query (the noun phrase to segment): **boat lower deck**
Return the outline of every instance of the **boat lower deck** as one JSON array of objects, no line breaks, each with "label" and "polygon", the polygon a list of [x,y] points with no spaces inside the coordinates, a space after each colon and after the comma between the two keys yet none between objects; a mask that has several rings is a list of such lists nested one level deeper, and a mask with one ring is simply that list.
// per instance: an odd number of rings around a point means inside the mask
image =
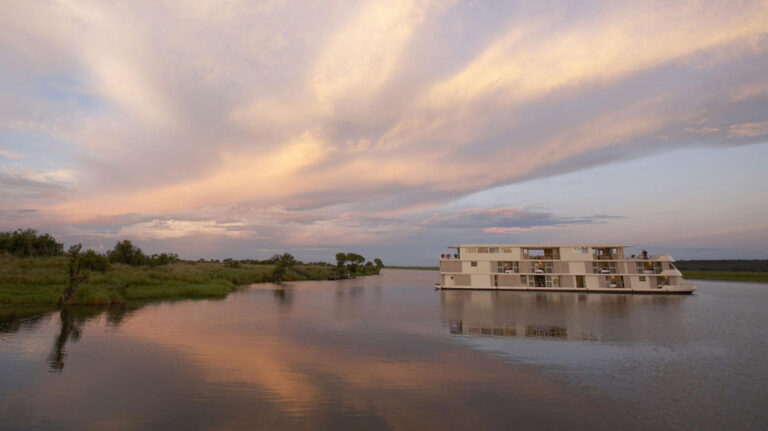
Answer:
[{"label": "boat lower deck", "polygon": [[623,288],[574,288],[552,287],[541,287],[507,286],[501,287],[491,286],[485,287],[463,286],[443,286],[436,282],[436,288],[442,290],[484,290],[507,291],[566,292],[596,293],[641,294],[691,294],[696,290],[695,286],[688,285],[678,286],[666,286],[658,288],[641,289]]}]

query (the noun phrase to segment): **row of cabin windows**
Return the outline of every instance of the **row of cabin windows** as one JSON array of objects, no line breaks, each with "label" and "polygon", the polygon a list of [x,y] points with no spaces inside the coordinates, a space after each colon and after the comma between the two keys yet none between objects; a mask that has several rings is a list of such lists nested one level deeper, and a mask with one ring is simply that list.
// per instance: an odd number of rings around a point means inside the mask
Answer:
[{"label": "row of cabin windows", "polygon": [[512,253],[512,247],[467,247],[464,252],[471,253]]},{"label": "row of cabin windows", "polygon": [[[618,272],[616,262],[593,262],[593,273],[600,274],[610,273],[614,274]],[[497,261],[496,273],[519,273],[520,269],[519,262],[515,261]],[[662,271],[661,262],[637,262],[637,273],[653,273],[657,274]],[[531,272],[538,273],[553,273],[553,263],[549,261],[537,261],[532,263]],[[477,261],[470,261],[471,267],[477,267]],[[670,264],[670,268],[674,269],[674,265]]]},{"label": "row of cabin windows", "polygon": [[[561,276],[535,275],[520,275],[521,285],[529,287],[561,287]],[[607,276],[604,278],[606,287],[613,288],[625,288],[624,277],[620,276]],[[581,275],[574,276],[574,284],[576,288],[586,288],[585,276]],[[668,276],[659,276],[656,281],[656,287],[659,287],[670,284],[670,280]],[[647,282],[647,276],[639,276],[639,282]],[[493,281],[495,286],[499,287],[499,279],[494,276]],[[453,276],[449,277],[453,280]]]},{"label": "row of cabin windows", "polygon": [[[561,287],[561,276],[527,275],[523,275],[520,277],[521,285],[531,287]],[[624,288],[624,277],[618,276],[605,276],[605,282],[606,286],[612,288]],[[576,288],[586,288],[585,276],[577,275],[574,278]],[[669,284],[669,277],[664,276],[657,279],[657,285],[660,286]],[[640,276],[638,281],[643,282],[647,282],[647,277],[643,276]]]},{"label": "row of cabin windows", "polygon": [[[556,247],[541,247],[539,248],[522,248],[523,254],[533,256],[531,257],[545,256],[543,255],[559,258],[559,254],[560,248]],[[512,253],[512,247],[467,247],[463,249],[468,253]],[[618,249],[614,248],[604,248],[606,249],[596,248],[592,250],[594,254],[616,255]],[[572,247],[574,254],[590,254],[590,247]]]},{"label": "row of cabin windows", "polygon": [[521,285],[526,285],[529,287],[561,287],[561,276],[555,276],[531,275],[533,276],[521,275]]},{"label": "row of cabin windows", "polygon": [[[518,261],[496,261],[496,273],[520,273],[520,266]],[[616,263],[612,262],[593,262],[593,273],[598,274],[614,274],[618,272]],[[548,274],[553,272],[553,263],[548,261],[532,262],[530,269],[524,272],[542,273]],[[641,274],[658,274],[662,270],[660,262],[655,262],[655,265],[651,265],[649,270],[646,264],[650,262],[637,263],[637,272]],[[477,267],[477,261],[470,261],[471,267]],[[645,276],[641,276],[639,281],[645,281]],[[674,269],[674,265],[670,264],[670,268]]]}]

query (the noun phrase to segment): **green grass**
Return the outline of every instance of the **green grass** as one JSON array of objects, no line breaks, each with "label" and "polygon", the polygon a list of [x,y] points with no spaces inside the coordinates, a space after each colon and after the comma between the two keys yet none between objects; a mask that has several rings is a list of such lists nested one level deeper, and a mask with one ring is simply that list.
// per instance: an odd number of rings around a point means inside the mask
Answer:
[{"label": "green grass", "polygon": [[[69,303],[76,304],[108,304],[121,303],[130,300],[173,298],[222,298],[242,285],[265,282],[273,269],[272,265],[241,264],[236,268],[223,263],[180,262],[163,266],[151,267],[135,267],[114,263],[107,273],[88,272],[87,277]],[[67,281],[67,257],[35,258],[19,258],[0,254],[0,304],[32,304],[37,305],[56,304]],[[288,270],[284,281],[326,279],[334,272],[334,267],[301,265],[297,267],[302,273]]]},{"label": "green grass", "polygon": [[724,271],[683,271],[684,278],[689,279],[721,280],[726,281],[766,282],[768,282],[768,272],[746,272]]}]

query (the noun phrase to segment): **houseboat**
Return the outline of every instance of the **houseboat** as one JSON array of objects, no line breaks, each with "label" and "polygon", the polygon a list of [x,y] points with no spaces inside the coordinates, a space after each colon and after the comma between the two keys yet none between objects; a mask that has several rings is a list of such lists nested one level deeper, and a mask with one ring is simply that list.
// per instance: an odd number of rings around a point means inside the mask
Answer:
[{"label": "houseboat", "polygon": [[640,255],[627,257],[625,251],[626,245],[594,244],[560,245],[499,245],[480,244],[449,247],[451,251],[440,256],[440,280],[436,286],[440,289],[462,289],[601,292],[622,293],[691,293],[696,289],[684,280],[681,272],[673,265],[674,259],[668,255],[650,255],[644,250]]}]

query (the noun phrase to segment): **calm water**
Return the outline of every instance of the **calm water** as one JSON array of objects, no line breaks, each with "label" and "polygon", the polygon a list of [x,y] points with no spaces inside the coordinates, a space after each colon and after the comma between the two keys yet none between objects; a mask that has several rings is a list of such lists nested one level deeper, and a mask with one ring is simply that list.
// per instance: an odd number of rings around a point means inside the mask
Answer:
[{"label": "calm water", "polygon": [[283,290],[262,284],[219,301],[183,301],[104,308],[80,307],[59,312],[25,309],[0,309],[0,429],[298,429],[401,428],[405,429],[602,428],[766,429],[768,420],[768,284],[702,282],[694,296],[638,296],[605,294],[435,291],[436,272],[386,270],[379,276],[340,281],[293,283]]}]

